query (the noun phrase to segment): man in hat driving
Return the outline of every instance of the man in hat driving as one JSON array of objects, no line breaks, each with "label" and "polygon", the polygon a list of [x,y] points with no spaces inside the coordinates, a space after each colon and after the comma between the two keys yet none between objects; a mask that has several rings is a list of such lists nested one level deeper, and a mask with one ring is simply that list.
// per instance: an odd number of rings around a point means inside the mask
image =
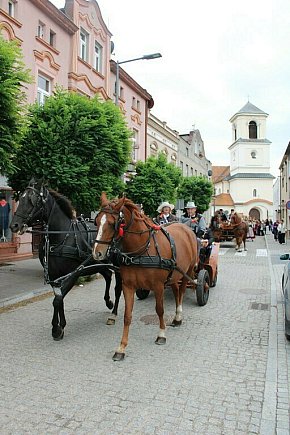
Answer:
[{"label": "man in hat driving", "polygon": [[166,201],[165,201],[161,203],[158,208],[157,211],[159,214],[156,218],[155,220],[158,224],[163,225],[168,223],[177,221],[177,217],[170,212],[174,209],[174,205]]},{"label": "man in hat driving", "polygon": [[193,201],[189,201],[185,207],[188,216],[184,216],[181,218],[181,222],[189,226],[194,232],[198,240],[199,255],[203,254],[206,258],[210,255],[211,249],[211,245],[214,239],[212,232],[209,228],[206,227],[206,223],[204,218],[201,214],[197,213],[197,207]]}]

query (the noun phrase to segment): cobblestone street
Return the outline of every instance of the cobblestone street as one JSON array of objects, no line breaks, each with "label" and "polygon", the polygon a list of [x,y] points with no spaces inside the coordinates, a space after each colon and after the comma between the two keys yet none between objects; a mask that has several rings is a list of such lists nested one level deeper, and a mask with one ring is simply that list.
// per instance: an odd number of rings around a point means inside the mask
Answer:
[{"label": "cobblestone street", "polygon": [[[284,336],[283,309],[281,289],[281,278],[285,262],[279,261],[279,255],[288,249],[287,245],[280,247],[269,235],[247,243],[248,251],[238,254],[231,242],[222,244],[219,257],[219,274],[217,286],[211,289],[208,304],[202,308],[197,305],[195,294],[188,289],[183,307],[184,321],[180,328],[167,328],[167,345],[158,347],[154,343],[158,330],[155,314],[155,301],[153,293],[144,301],[136,299],[126,358],[121,362],[112,362],[112,356],[122,336],[123,298],[120,306],[120,314],[115,326],[106,326],[107,312],[103,299],[104,280],[100,278],[82,287],[75,287],[65,300],[67,324],[62,342],[54,342],[51,336],[52,296],[0,314],[1,329],[0,434],[164,434],[223,434],[227,435],[270,434],[289,435],[289,390],[290,348]],[[165,290],[165,311],[168,321],[173,317],[175,306],[171,290]]]}]

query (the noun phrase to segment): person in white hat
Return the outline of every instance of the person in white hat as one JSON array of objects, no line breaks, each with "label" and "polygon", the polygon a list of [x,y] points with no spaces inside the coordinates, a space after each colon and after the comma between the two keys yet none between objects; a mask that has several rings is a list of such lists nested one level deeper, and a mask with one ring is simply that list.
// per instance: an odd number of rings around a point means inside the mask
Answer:
[{"label": "person in white hat", "polygon": [[156,211],[160,214],[156,217],[155,221],[161,225],[177,221],[177,220],[176,216],[172,214],[172,210],[174,209],[174,205],[166,201],[165,201],[161,203]]},{"label": "person in white hat", "polygon": [[181,218],[181,222],[189,226],[194,232],[198,240],[198,247],[199,255],[203,255],[205,257],[209,257],[211,251],[211,247],[213,240],[214,242],[212,231],[206,227],[206,223],[205,219],[201,214],[197,213],[197,207],[193,201],[189,201],[185,207],[187,214],[188,215]]}]

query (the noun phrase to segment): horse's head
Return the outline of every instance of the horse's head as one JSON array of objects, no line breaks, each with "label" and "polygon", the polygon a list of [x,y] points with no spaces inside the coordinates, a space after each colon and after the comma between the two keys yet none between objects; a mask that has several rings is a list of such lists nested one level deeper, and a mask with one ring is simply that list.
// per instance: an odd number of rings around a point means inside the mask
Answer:
[{"label": "horse's head", "polygon": [[47,198],[47,194],[48,192],[43,185],[42,181],[35,181],[32,179],[22,195],[20,196],[19,201],[18,207],[14,215],[10,225],[11,231],[15,233],[23,234],[27,229],[30,226],[37,222],[42,211]]},{"label": "horse's head", "polygon": [[101,198],[101,209],[96,218],[95,223],[98,230],[95,243],[93,247],[93,256],[95,260],[101,260],[105,259],[107,254],[108,248],[112,242],[115,236],[121,231],[124,224],[124,217],[123,208],[125,200],[125,197],[117,201],[109,201],[105,193],[102,193]]},{"label": "horse's head", "polygon": [[237,212],[234,212],[231,216],[231,221],[230,221],[232,225],[237,225],[241,223],[242,221],[241,217],[239,216]]}]

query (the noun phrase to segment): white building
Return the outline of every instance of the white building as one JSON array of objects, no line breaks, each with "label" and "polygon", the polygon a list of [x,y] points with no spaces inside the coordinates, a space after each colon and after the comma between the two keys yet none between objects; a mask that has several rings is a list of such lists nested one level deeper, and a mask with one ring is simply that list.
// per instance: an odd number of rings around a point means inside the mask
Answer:
[{"label": "white building", "polygon": [[231,203],[235,211],[244,215],[254,217],[261,220],[268,218],[273,218],[273,188],[272,186],[274,177],[270,174],[270,146],[271,142],[266,138],[266,121],[268,114],[258,108],[248,101],[247,104],[229,119],[232,126],[232,143],[229,147],[230,153],[230,162],[229,173],[222,177],[216,178],[217,170],[213,166],[213,179],[215,186],[216,197],[215,198],[215,208],[222,208],[226,211]]}]

